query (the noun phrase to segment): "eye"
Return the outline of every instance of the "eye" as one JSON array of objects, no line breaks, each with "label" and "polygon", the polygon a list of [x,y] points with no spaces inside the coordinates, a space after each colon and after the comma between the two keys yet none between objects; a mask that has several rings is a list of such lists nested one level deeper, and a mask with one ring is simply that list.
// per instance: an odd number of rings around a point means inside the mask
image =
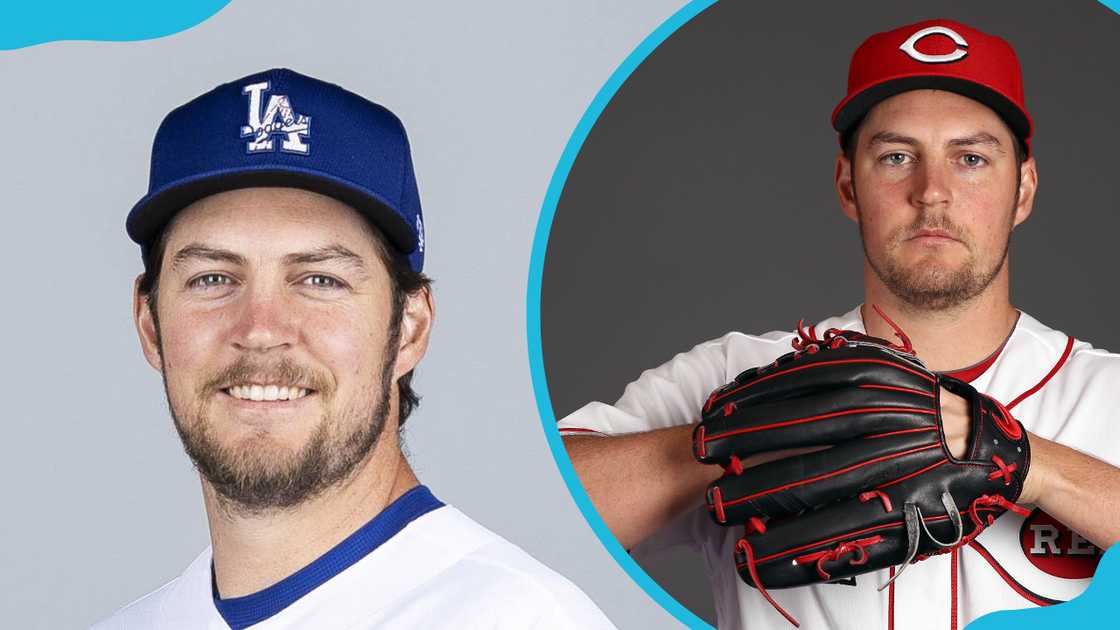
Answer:
[{"label": "eye", "polygon": [[908,162],[910,158],[907,154],[900,152],[893,152],[885,155],[880,158],[880,161],[891,166],[900,166]]},{"label": "eye", "polygon": [[209,288],[231,284],[233,282],[232,278],[223,274],[215,273],[207,273],[193,279],[188,282],[188,287],[202,289]]},{"label": "eye", "polygon": [[342,288],[343,284],[340,280],[330,276],[319,274],[315,274],[307,276],[301,280],[302,284],[315,288],[326,289]]},{"label": "eye", "polygon": [[961,157],[961,161],[968,167],[978,167],[987,163],[986,159],[979,155],[975,154],[966,154]]}]

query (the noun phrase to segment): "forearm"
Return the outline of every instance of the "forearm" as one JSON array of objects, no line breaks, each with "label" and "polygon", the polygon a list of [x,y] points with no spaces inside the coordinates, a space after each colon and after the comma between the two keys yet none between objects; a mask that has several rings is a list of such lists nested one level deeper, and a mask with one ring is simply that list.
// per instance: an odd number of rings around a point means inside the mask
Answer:
[{"label": "forearm", "polygon": [[1060,444],[1029,434],[1032,462],[1020,501],[1027,503],[1033,503],[1046,512],[1103,550],[1120,540],[1120,469],[1102,461]]},{"label": "forearm", "polygon": [[621,544],[629,549],[687,510],[701,504],[708,484],[722,474],[720,467],[699,465],[692,454],[691,439],[692,425],[683,426],[615,437],[569,436],[564,439],[570,459],[596,509]]}]

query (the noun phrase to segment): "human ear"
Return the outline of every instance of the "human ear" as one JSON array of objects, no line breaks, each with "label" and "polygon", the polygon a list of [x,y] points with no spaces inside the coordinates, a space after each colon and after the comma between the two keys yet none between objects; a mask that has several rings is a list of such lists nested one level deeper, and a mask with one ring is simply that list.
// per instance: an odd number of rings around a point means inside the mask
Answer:
[{"label": "human ear", "polygon": [[425,287],[406,296],[402,312],[400,341],[397,350],[397,358],[394,370],[394,381],[414,369],[426,352],[434,317],[434,301],[430,289]]},{"label": "human ear", "polygon": [[1021,162],[1018,196],[1018,202],[1015,208],[1014,225],[1017,226],[1028,218],[1033,209],[1033,205],[1038,183],[1036,163],[1033,156]]},{"label": "human ear", "polygon": [[860,221],[856,201],[856,194],[854,189],[853,166],[851,160],[842,153],[837,154],[834,178],[836,190],[842,211],[848,218],[857,223]]},{"label": "human ear", "polygon": [[153,368],[162,373],[162,357],[160,351],[158,334],[154,316],[149,306],[148,295],[141,293],[140,286],[145,275],[141,274],[134,280],[133,301],[133,314],[134,322],[141,343],[141,347],[146,360]]}]

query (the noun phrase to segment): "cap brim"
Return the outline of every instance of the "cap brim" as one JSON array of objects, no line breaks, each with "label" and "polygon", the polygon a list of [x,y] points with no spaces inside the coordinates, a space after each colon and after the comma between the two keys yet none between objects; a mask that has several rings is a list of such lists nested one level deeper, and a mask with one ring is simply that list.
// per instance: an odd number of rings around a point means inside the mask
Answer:
[{"label": "cap brim", "polygon": [[1007,123],[1013,133],[1026,144],[1032,133],[1032,123],[1026,114],[1008,97],[997,91],[974,82],[951,76],[921,75],[893,77],[867,87],[847,98],[838,105],[833,116],[833,128],[842,135],[856,124],[878,103],[892,96],[908,91],[919,89],[934,89],[953,92],[980,102],[992,109]]},{"label": "cap brim", "polygon": [[126,230],[132,240],[146,248],[179,210],[202,198],[222,192],[252,187],[284,187],[304,189],[329,196],[349,205],[367,218],[385,234],[393,246],[406,255],[417,248],[415,233],[393,206],[375,193],[351,182],[316,171],[290,167],[278,168],[270,166],[258,168],[243,168],[203,173],[173,182],[141,199],[131,210],[126,221]]}]

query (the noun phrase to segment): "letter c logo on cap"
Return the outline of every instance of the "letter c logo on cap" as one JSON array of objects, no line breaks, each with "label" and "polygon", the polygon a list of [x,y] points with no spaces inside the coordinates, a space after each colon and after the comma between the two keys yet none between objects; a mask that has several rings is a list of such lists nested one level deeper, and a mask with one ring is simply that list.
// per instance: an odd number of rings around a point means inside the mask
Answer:
[{"label": "letter c logo on cap", "polygon": [[[899,48],[916,61],[927,63],[948,63],[964,58],[968,53],[966,40],[959,34],[946,26],[933,26],[918,31],[909,37]],[[924,38],[936,34],[940,34],[948,37],[958,45],[951,53],[932,55],[919,52],[916,48],[917,43]]]}]

